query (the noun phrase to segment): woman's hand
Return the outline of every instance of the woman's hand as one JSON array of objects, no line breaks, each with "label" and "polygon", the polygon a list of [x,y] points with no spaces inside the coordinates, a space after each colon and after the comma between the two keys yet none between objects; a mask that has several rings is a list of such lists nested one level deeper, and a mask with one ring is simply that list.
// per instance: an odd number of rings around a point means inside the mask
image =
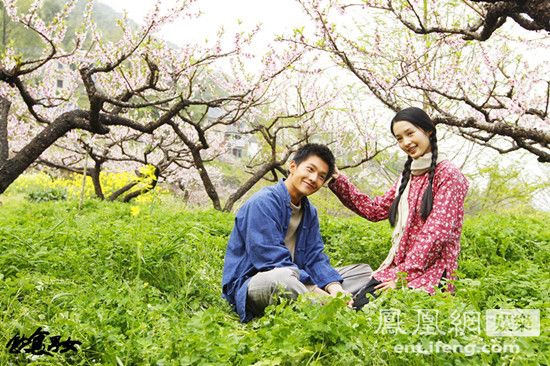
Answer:
[{"label": "woman's hand", "polygon": [[375,287],[375,290],[386,290],[391,288],[392,289],[396,289],[396,281],[392,280],[384,282],[383,282]]},{"label": "woman's hand", "polygon": [[328,186],[331,182],[336,180],[339,177],[340,173],[337,167],[335,165],[335,169],[333,174],[329,177],[328,177],[324,183],[325,186]]},{"label": "woman's hand", "polygon": [[339,169],[335,166],[334,172],[331,177],[331,178],[335,180],[339,177],[340,173]]}]

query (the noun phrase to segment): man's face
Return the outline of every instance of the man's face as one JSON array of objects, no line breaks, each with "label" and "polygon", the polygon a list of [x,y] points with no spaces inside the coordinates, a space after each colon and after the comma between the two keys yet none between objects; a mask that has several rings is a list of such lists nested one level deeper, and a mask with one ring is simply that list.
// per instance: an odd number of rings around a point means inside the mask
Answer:
[{"label": "man's face", "polygon": [[308,196],[318,191],[329,177],[327,176],[329,169],[329,167],[327,163],[316,155],[310,155],[307,159],[303,161],[298,165],[292,160],[289,167],[290,173],[287,180],[290,185],[292,190],[300,196]]}]

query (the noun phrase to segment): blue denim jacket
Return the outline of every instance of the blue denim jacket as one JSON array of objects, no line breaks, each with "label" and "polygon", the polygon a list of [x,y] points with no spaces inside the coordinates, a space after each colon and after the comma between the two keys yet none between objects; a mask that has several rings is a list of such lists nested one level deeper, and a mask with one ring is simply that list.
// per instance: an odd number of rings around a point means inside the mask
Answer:
[{"label": "blue denim jacket", "polygon": [[320,232],[317,211],[304,196],[302,200],[303,216],[297,232],[294,263],[289,250],[285,247],[284,240],[291,216],[291,198],[282,179],[276,185],[264,188],[251,197],[238,211],[233,229],[229,239],[224,262],[224,269],[222,282],[223,296],[233,307],[239,315],[242,322],[246,322],[252,319],[252,315],[246,308],[247,291],[250,278],[259,272],[281,267],[294,267],[299,269],[301,282],[305,284],[315,284],[322,288],[332,282],[341,282],[343,277],[330,265],[329,258],[323,253],[324,245]]}]

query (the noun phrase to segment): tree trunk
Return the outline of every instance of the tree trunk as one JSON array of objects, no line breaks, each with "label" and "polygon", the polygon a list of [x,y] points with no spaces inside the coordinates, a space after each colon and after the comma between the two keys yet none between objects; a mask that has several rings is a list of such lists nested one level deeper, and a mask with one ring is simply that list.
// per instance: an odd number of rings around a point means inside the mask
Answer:
[{"label": "tree trunk", "polygon": [[11,104],[9,100],[1,96],[0,97],[0,166],[9,159],[8,127],[8,115]]},{"label": "tree trunk", "polygon": [[198,171],[206,191],[213,204],[214,208],[219,211],[222,211],[220,200],[216,190],[212,182],[204,165],[204,163],[200,154],[200,149],[195,147],[191,149],[193,159],[195,166]]},{"label": "tree trunk", "polygon": [[155,177],[149,186],[137,191],[132,192],[127,195],[123,198],[123,202],[128,202],[134,198],[146,193],[152,190],[156,187],[160,173],[160,169],[156,166],[155,169],[154,173]]},{"label": "tree trunk", "polygon": [[265,175],[271,170],[277,166],[277,163],[267,163],[253,175],[240,187],[233,193],[229,197],[224,206],[223,211],[230,212],[237,200],[238,200],[242,197]]},{"label": "tree trunk", "polygon": [[92,169],[89,173],[90,177],[91,176],[96,196],[102,200],[104,200],[105,199],[104,194],[102,190],[100,179],[101,169],[101,163],[96,161],[94,169]]},{"label": "tree trunk", "polygon": [[123,194],[128,191],[136,185],[138,184],[137,180],[126,185],[114,192],[109,196],[108,201],[115,201],[117,198]]},{"label": "tree trunk", "polygon": [[0,194],[4,192],[11,183],[20,175],[48,148],[57,140],[63,136],[69,131],[75,128],[89,130],[89,126],[84,122],[80,123],[76,120],[81,117],[79,110],[65,113],[60,116],[53,122],[47,126],[37,135],[22,149],[14,156],[0,165]]}]

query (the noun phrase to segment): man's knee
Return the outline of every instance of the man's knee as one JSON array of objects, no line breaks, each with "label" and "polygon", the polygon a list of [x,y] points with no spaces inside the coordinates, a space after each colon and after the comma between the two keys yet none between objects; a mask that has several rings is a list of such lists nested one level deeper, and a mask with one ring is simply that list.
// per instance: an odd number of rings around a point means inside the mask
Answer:
[{"label": "man's knee", "polygon": [[289,298],[296,299],[299,294],[307,292],[307,288],[299,281],[299,273],[296,269],[287,267],[276,268],[269,271],[261,272],[252,277],[248,287],[248,291],[247,302],[252,309],[254,313],[258,313],[262,312],[264,308],[273,303],[275,294]]},{"label": "man's knee", "polygon": [[248,289],[249,293],[257,291],[268,291],[272,294],[280,289],[293,293],[295,298],[300,293],[305,292],[301,290],[306,288],[299,280],[299,273],[296,269],[289,267],[285,267],[281,268],[277,268],[256,274],[250,281]]}]

